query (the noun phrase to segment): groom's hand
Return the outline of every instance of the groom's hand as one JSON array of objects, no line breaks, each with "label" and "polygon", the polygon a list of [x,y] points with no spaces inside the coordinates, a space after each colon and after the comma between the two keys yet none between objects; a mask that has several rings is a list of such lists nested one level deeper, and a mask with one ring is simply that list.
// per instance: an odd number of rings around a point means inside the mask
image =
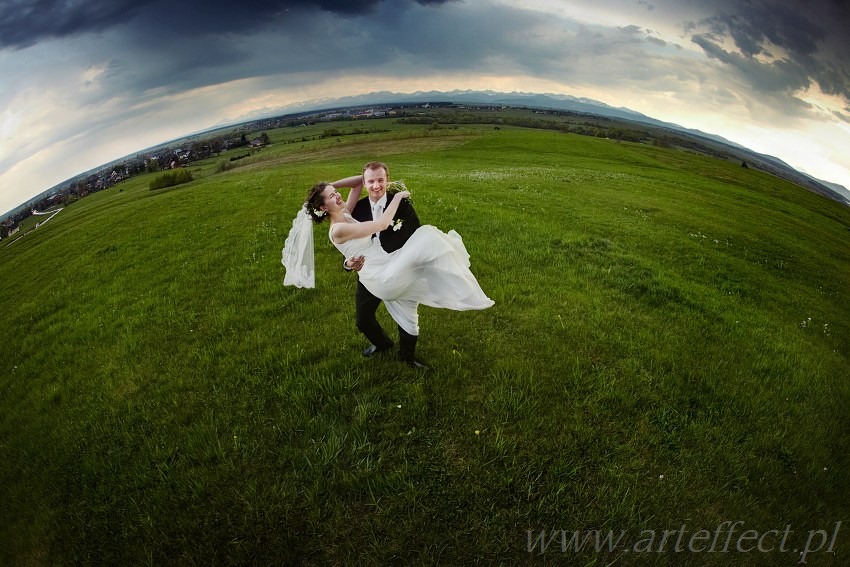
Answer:
[{"label": "groom's hand", "polygon": [[364,264],[365,259],[363,255],[346,260],[345,264],[346,268],[347,268],[353,271],[360,271]]}]

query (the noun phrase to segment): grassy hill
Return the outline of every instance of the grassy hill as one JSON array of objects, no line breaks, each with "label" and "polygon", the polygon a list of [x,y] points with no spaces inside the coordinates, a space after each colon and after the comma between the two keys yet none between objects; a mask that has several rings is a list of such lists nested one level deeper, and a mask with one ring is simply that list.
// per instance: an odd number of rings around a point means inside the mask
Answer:
[{"label": "grassy hill", "polygon": [[[221,172],[222,157],[192,167],[194,182],[150,192],[150,176],[139,176],[70,205],[47,224],[0,250],[0,306],[6,323],[0,333],[0,524],[5,528],[0,563],[27,565],[86,564],[434,564],[767,565],[796,563],[805,548],[808,565],[843,565],[850,551],[848,333],[850,329],[850,209],[764,173],[688,152],[545,131],[474,125],[442,130],[385,121],[381,132],[321,138],[322,126],[269,131],[273,145]],[[435,370],[421,374],[391,359],[365,360],[359,355],[366,342],[353,326],[355,275],[344,272],[323,227],[316,228],[317,289],[284,289],[280,252],[295,213],[312,183],[351,175],[372,158],[389,162],[391,178],[405,180],[423,221],[462,234],[480,283],[497,305],[484,312],[460,313],[420,307],[420,354]],[[698,530],[715,533],[725,522],[740,522],[726,553],[707,552]],[[623,535],[616,550],[573,549],[569,534],[607,534]],[[764,552],[735,550],[746,529],[765,535]],[[664,530],[685,531],[680,550],[661,538]]]}]

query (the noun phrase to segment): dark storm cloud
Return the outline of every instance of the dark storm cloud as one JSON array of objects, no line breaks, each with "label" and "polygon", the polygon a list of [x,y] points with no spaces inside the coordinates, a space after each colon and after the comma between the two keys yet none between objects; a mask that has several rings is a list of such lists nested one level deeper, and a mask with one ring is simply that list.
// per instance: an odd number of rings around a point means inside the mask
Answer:
[{"label": "dark storm cloud", "polygon": [[[565,71],[565,50],[606,48],[615,44],[564,33],[556,43],[538,35],[548,21],[544,15],[502,6],[471,6],[457,3],[449,19],[439,10],[430,9],[423,2],[379,2],[371,12],[341,18],[336,14],[323,11],[291,11],[276,18],[272,23],[260,22],[242,34],[206,32],[202,35],[201,29],[212,29],[214,24],[204,23],[190,37],[178,32],[185,20],[176,17],[163,22],[158,14],[141,13],[133,24],[109,36],[109,67],[98,79],[112,93],[127,93],[131,96],[148,91],[171,93],[243,79],[267,77],[273,82],[286,75],[286,85],[297,85],[302,76],[314,82],[317,76],[331,76],[346,73],[368,74],[372,70],[401,79],[442,72],[477,71],[496,73],[531,72],[552,76]],[[475,27],[488,30],[486,34],[468,33]]]},{"label": "dark storm cloud", "polygon": [[0,48],[21,48],[30,46],[46,38],[56,38],[96,31],[113,26],[133,17],[137,8],[144,4],[126,0],[97,0],[68,7],[67,2],[60,0],[11,0],[0,5]]},{"label": "dark storm cloud", "polygon": [[[824,93],[840,96],[850,102],[850,72],[846,60],[850,45],[846,32],[850,27],[850,15],[845,3],[828,0],[813,2],[794,1],[786,2],[728,2],[721,0],[715,7],[714,15],[685,26],[687,32],[693,32],[692,41],[703,49],[706,54],[736,69],[749,78],[754,88],[763,91],[775,92],[783,90],[790,94],[815,82]],[[739,53],[732,53],[722,47],[724,38],[730,38]]]},{"label": "dark storm cloud", "polygon": [[696,34],[691,40],[698,45],[710,56],[728,65],[739,69],[744,77],[759,85],[760,90],[769,92],[778,93],[782,92],[791,93],[807,88],[811,83],[807,72],[803,67],[793,62],[781,60],[766,64],[740,54],[728,52],[704,37]]},{"label": "dark storm cloud", "polygon": [[[86,92],[77,93],[79,100],[97,101],[99,96],[121,96],[140,101],[148,96],[161,96],[242,79],[308,73],[330,74],[353,68],[384,63],[398,54],[378,41],[382,34],[398,34],[400,44],[415,34],[416,23],[404,17],[411,10],[428,14],[437,22],[444,0],[249,0],[236,3],[223,0],[149,0],[145,1],[107,0],[74,4],[55,0],[38,0],[35,4],[20,2],[10,7],[0,7],[0,48],[21,49],[42,42],[44,47],[55,45],[48,38],[75,36],[74,42],[63,42],[65,50],[72,46],[77,59],[107,66]],[[404,24],[414,28],[399,30],[394,26]],[[4,89],[0,88],[1,104]]]},{"label": "dark storm cloud", "polygon": [[[71,2],[67,0],[9,0],[0,4],[0,49],[7,48],[17,49],[29,47],[43,40],[102,32],[117,26],[130,25],[140,16],[148,16],[141,21],[156,22],[161,26],[175,28],[180,24],[179,30],[185,34],[236,33],[270,24],[290,11],[317,10],[348,16],[369,13],[386,0],[241,0],[237,2],[221,0],[90,0],[82,2]],[[422,5],[439,5],[453,0],[404,0]]]},{"label": "dark storm cloud", "polygon": [[811,56],[818,50],[818,45],[826,38],[827,30],[817,23],[808,19],[808,15],[791,4],[760,5],[756,4],[742,4],[738,15],[723,14],[707,20],[719,29],[728,31],[739,49],[747,56],[757,55],[762,52],[765,40],[769,40],[773,44],[786,50],[796,58]]}]

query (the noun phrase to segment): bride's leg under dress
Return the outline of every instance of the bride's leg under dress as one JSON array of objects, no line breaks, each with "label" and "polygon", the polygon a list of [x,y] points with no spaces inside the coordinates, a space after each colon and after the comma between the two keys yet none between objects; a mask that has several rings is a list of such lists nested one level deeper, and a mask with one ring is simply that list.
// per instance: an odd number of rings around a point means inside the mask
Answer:
[{"label": "bride's leg under dress", "polygon": [[419,332],[418,317],[418,302],[406,299],[400,299],[396,300],[385,300],[384,303],[389,313],[395,322],[410,335],[414,336],[418,336]]}]

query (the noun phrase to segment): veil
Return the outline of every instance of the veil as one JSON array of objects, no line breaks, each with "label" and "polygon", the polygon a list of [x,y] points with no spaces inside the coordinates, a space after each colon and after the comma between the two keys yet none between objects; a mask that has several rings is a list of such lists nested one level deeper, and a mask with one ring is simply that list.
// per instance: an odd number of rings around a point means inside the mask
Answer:
[{"label": "veil", "polygon": [[315,288],[315,280],[313,233],[312,221],[305,207],[302,207],[297,214],[282,251],[282,263],[286,270],[284,285],[293,285],[300,288]]}]

